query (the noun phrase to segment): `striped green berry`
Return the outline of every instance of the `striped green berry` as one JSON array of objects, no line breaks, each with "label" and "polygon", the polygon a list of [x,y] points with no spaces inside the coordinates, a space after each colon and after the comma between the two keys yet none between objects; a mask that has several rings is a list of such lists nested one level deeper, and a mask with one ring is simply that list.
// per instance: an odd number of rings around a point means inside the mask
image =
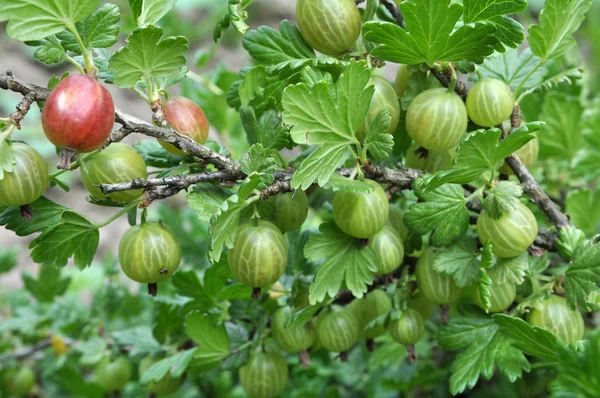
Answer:
[{"label": "striped green berry", "polygon": [[339,55],[351,48],[354,43],[359,37],[362,23],[360,14],[354,0],[298,0],[296,10],[296,17],[299,28],[303,37],[309,45],[319,52],[328,55]]},{"label": "striped green berry", "polygon": [[377,259],[377,275],[385,275],[390,273],[400,266],[402,264],[404,256],[404,246],[400,236],[392,226],[384,226],[384,228],[372,238],[370,240],[369,246],[372,247],[375,252]]},{"label": "striped green berry", "polygon": [[[146,390],[159,396],[172,394],[179,390],[182,384],[183,380],[183,375],[177,378],[173,378],[170,374],[170,372],[166,372],[168,373],[158,382],[154,383],[149,383],[148,385],[144,386]],[[155,360],[150,356],[146,356],[140,361],[138,369],[140,377],[141,378],[148,368],[155,364],[159,360]]]},{"label": "striped green berry", "polygon": [[274,199],[275,213],[275,223],[280,230],[284,233],[298,229],[305,222],[308,212],[308,199],[304,191],[300,190],[296,190],[294,193],[290,192],[277,195]]},{"label": "striped green berry", "polygon": [[509,119],[514,107],[514,98],[509,86],[502,81],[497,79],[484,79],[475,84],[469,91],[466,102],[467,112],[472,121],[478,125],[484,127],[494,127]]},{"label": "striped green berry", "polygon": [[[383,290],[377,289],[366,295],[362,300],[362,310],[363,314],[362,319],[364,323],[363,329],[370,322],[390,311],[392,307],[391,301],[387,294]],[[370,339],[383,335],[386,331],[385,325],[379,325],[372,328],[364,330],[364,337]]]},{"label": "striped green berry", "polygon": [[417,262],[416,269],[416,276],[418,285],[424,297],[433,304],[444,305],[455,303],[461,297],[462,289],[458,287],[451,276],[438,272],[433,268],[435,256],[435,250],[430,247],[422,255]]},{"label": "striped green berry", "polygon": [[490,216],[488,212],[484,210],[480,215],[477,222],[477,232],[480,240],[483,244],[488,240],[492,242],[494,254],[502,258],[508,258],[517,256],[527,249],[534,241],[538,232],[538,226],[534,215],[524,204],[520,203],[515,209],[505,212],[499,219],[495,219]]},{"label": "striped green berry", "polygon": [[129,228],[121,239],[119,247],[119,260],[124,273],[131,279],[139,283],[154,284],[166,280],[175,272],[179,265],[181,257],[181,248],[174,234],[168,226],[158,222],[147,222]]},{"label": "striped green berry", "polygon": [[445,88],[434,88],[422,92],[412,101],[407,111],[406,120],[406,126],[409,136],[420,146],[433,151],[445,151],[455,147],[460,141],[467,129],[468,119],[466,107],[461,97]]},{"label": "striped green berry", "polygon": [[439,152],[433,151],[427,151],[426,156],[424,152],[419,151],[419,145],[412,143],[406,154],[406,160],[405,162],[407,167],[425,171],[433,174],[439,171],[451,169],[455,153],[454,149]]},{"label": "striped green berry", "polygon": [[113,184],[131,181],[138,178],[145,179],[147,175],[146,165],[141,155],[129,145],[121,143],[113,143],[101,152],[82,162],[81,169],[81,178],[87,190],[94,199],[101,200],[109,199],[118,203],[128,203],[136,199],[142,195],[143,189],[119,191],[104,195],[101,190],[97,185],[104,184]]},{"label": "striped green berry", "polygon": [[343,352],[348,351],[351,347],[355,345],[359,338],[361,333],[361,328],[359,322],[353,313],[345,308],[333,307],[333,308],[322,312],[319,316],[316,326],[316,331],[318,336],[318,340],[322,347],[327,350],[333,352]]},{"label": "striped green berry", "polygon": [[105,391],[111,392],[120,390],[130,381],[132,372],[130,363],[126,357],[120,357],[111,362],[108,358],[103,361],[97,366],[94,374],[96,382],[103,387]]},{"label": "striped green berry", "polygon": [[313,342],[313,328],[310,321],[302,325],[291,325],[286,328],[286,324],[290,318],[291,319],[293,312],[291,308],[287,306],[278,309],[274,314],[271,321],[271,331],[274,339],[278,344],[282,348],[286,351],[292,353],[297,353],[301,351],[306,350],[312,346]]},{"label": "striped green berry", "polygon": [[389,324],[388,329],[393,339],[399,343],[405,345],[415,345],[423,336],[425,331],[423,319],[419,313],[413,309],[407,308],[402,314],[401,318],[394,320]]},{"label": "striped green berry", "polygon": [[377,182],[369,180],[364,181],[373,186],[374,190],[369,193],[361,193],[346,191],[341,191],[336,194],[333,205],[333,212],[335,222],[340,229],[347,234],[359,238],[366,239],[376,234],[384,227],[389,215],[389,206],[386,193]]},{"label": "striped green berry", "polygon": [[541,303],[539,307],[532,309],[527,319],[529,323],[534,326],[539,326],[548,330],[555,334],[561,341],[568,344],[583,339],[585,328],[583,317],[579,311],[573,310],[569,307],[565,299],[555,295],[553,295]]},{"label": "striped green berry", "polygon": [[412,74],[412,73],[408,68],[408,66],[404,64],[400,64],[396,74],[395,83],[395,91],[397,96],[402,97],[404,93],[409,87],[409,80]]},{"label": "striped green berry", "polygon": [[15,164],[12,172],[5,172],[4,178],[0,180],[0,205],[7,206],[22,206],[33,202],[42,196],[47,187],[49,181],[48,166],[46,162],[40,154],[30,146],[26,144],[17,142],[11,144],[15,159]]},{"label": "striped green berry", "polygon": [[393,135],[398,125],[400,117],[400,104],[394,88],[388,80],[378,75],[373,75],[369,81],[369,85],[373,85],[375,89],[366,118],[363,124],[356,134],[357,138],[361,141],[365,140],[366,135],[370,128],[373,121],[379,112],[385,109],[388,109],[390,119],[391,118],[389,127],[385,132],[388,134]]},{"label": "striped green berry", "polygon": [[[503,283],[500,283],[492,278],[492,285],[489,286],[490,296],[489,298],[490,302],[490,306],[487,312],[494,313],[504,311],[513,303],[516,297],[516,285],[508,280]],[[481,298],[479,286],[477,285],[472,288],[472,294],[474,302],[481,308],[486,309]]]},{"label": "striped green berry", "polygon": [[418,294],[412,297],[408,301],[408,307],[418,312],[421,316],[423,320],[429,319],[434,309],[434,305],[426,299],[422,293],[418,293]]},{"label": "striped green berry", "polygon": [[403,212],[399,207],[394,205],[389,205],[389,216],[387,224],[393,227],[399,234],[403,242],[405,241],[408,235],[408,230],[404,223],[403,218]]},{"label": "striped green berry", "polygon": [[17,397],[28,396],[34,386],[36,378],[33,370],[27,366],[20,366],[17,370],[17,368],[10,369],[4,373],[3,380],[4,391],[8,394],[8,397]]},{"label": "striped green berry", "polygon": [[247,394],[252,398],[270,398],[278,396],[285,389],[288,379],[288,368],[286,360],[279,352],[273,351],[269,352],[255,352],[251,355],[247,364],[240,368],[239,375],[242,386]]},{"label": "striped green berry", "polygon": [[[539,139],[536,137],[530,141],[518,150],[516,152],[519,158],[527,168],[531,168],[537,160],[539,152]],[[508,164],[505,162],[501,167],[499,171],[503,174],[508,175],[513,175],[514,173]]]},{"label": "striped green berry", "polygon": [[229,250],[229,265],[234,276],[242,284],[252,287],[262,287],[270,285],[279,280],[287,264],[288,251],[284,236],[281,232],[273,223],[262,220],[254,220],[238,227],[233,249]]}]

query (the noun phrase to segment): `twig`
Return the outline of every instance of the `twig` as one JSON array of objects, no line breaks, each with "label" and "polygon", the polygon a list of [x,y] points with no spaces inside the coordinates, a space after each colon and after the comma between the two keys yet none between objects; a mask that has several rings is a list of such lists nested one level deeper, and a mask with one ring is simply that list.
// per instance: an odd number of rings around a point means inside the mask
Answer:
[{"label": "twig", "polygon": [[113,184],[104,184],[98,185],[104,194],[108,194],[113,192],[138,189],[143,189],[160,186],[169,186],[175,188],[183,189],[187,188],[191,185],[201,182],[214,181],[236,181],[235,177],[224,171],[218,171],[214,172],[206,172],[195,174],[170,176],[168,177],[149,179],[138,179],[128,182]]},{"label": "twig", "polygon": [[[131,133],[138,133],[159,139],[172,144],[179,149],[185,152],[190,153],[222,170],[226,170],[233,176],[244,177],[238,162],[225,156],[219,154],[185,136],[178,134],[174,129],[157,127],[136,118],[117,109],[115,112],[116,121],[123,126],[118,136],[124,136]],[[37,101],[42,101],[46,100],[51,91],[43,87],[24,82],[16,78],[11,74],[0,74],[0,88],[20,93],[33,98]]]},{"label": "twig", "polygon": [[42,340],[36,344],[32,346],[21,349],[21,350],[10,353],[5,354],[0,357],[0,363],[13,359],[18,360],[26,358],[32,355],[37,352],[45,349],[51,346],[51,338],[47,338]]},{"label": "twig", "polygon": [[[101,189],[106,193],[130,189],[145,189],[143,206],[147,206],[155,200],[167,198],[196,183],[204,181],[237,181],[246,177],[237,161],[222,155],[179,134],[171,128],[161,128],[136,118],[117,109],[115,113],[116,120],[122,127],[112,133],[105,146],[120,141],[131,133],[137,133],[167,141],[185,152],[191,153],[206,162],[214,165],[220,171],[154,179],[136,180],[127,183],[108,185],[101,185]],[[525,191],[548,216],[558,228],[570,225],[568,218],[558,210],[554,204],[539,187],[531,175],[518,159],[512,157],[506,159],[523,184]],[[392,169],[374,165],[368,161],[363,167],[363,172],[367,178],[392,185],[395,190],[411,189],[414,180],[425,175],[421,170],[406,168]],[[0,75],[0,88],[20,93],[27,97],[27,101],[44,101],[50,93],[48,89],[22,81],[8,73]],[[274,173],[274,183],[259,194],[262,199],[291,190],[290,183],[294,170],[287,170]],[[534,245],[549,250],[555,250],[556,233],[541,231]],[[348,176],[353,174],[354,168],[338,169],[339,175]],[[443,84],[449,84],[448,78],[436,70]],[[470,210],[477,212],[477,203],[473,202],[468,204]],[[520,124],[520,117],[514,116],[511,121]]]},{"label": "twig", "polygon": [[393,0],[381,0],[381,2],[384,6],[390,13],[399,26],[400,26],[405,29],[406,29],[404,19],[400,10]]}]

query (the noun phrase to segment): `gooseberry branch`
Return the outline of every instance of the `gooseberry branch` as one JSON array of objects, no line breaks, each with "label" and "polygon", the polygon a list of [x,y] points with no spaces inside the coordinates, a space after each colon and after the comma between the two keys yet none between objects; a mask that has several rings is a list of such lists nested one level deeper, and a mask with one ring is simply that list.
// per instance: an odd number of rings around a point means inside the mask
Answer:
[{"label": "gooseberry branch", "polygon": [[[120,141],[132,133],[136,133],[159,139],[172,144],[178,148],[197,157],[206,163],[214,165],[217,170],[182,176],[148,179],[137,179],[127,183],[101,185],[101,189],[106,193],[132,189],[146,189],[143,205],[147,205],[153,201],[170,197],[196,183],[213,181],[220,182],[230,182],[242,180],[247,177],[238,162],[191,140],[168,127],[158,127],[116,109],[115,120],[122,127],[114,130],[104,146]],[[539,186],[531,174],[519,159],[512,155],[507,161],[523,185],[525,191],[548,217],[556,228],[560,228],[571,225],[568,219],[557,207]],[[395,190],[410,189],[414,180],[424,175],[421,170],[406,168],[393,169],[374,165],[368,162],[361,167],[366,178],[391,185]],[[47,100],[50,90],[18,79],[9,72],[0,76],[0,88],[22,94],[25,98],[19,103],[18,112],[27,113],[27,104]],[[294,172],[293,169],[274,173],[274,183],[259,194],[261,199],[292,190],[290,182]],[[535,246],[554,251],[557,235],[552,231],[542,229],[535,242]],[[353,168],[338,169],[338,174],[348,177],[353,173]],[[442,73],[436,71],[435,75],[440,74],[442,84],[450,82]]]}]

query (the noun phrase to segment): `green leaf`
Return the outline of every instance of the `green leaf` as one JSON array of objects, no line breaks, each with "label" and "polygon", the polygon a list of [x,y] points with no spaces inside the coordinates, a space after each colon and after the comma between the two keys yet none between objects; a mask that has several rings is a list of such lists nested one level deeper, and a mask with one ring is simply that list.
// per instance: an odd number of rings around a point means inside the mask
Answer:
[{"label": "green leaf", "polygon": [[67,55],[66,51],[61,42],[54,34],[44,39],[26,42],[27,45],[40,47],[35,50],[34,56],[36,59],[48,65],[61,62],[65,60]]},{"label": "green leaf", "polygon": [[316,180],[322,187],[326,184],[338,165],[348,144],[358,144],[355,134],[362,124],[367,113],[374,90],[374,85],[367,86],[370,76],[370,72],[363,62],[350,62],[334,86],[325,81],[315,84],[311,89],[304,83],[288,86],[283,93],[282,105],[284,109],[283,122],[292,126],[290,133],[293,141],[299,144],[310,145],[321,145],[305,159],[292,179],[292,187],[306,189]]},{"label": "green leaf", "polygon": [[139,326],[133,328],[117,331],[112,333],[112,337],[119,346],[127,346],[130,348],[129,355],[134,356],[141,356],[149,354],[154,354],[160,351],[161,347],[154,337],[151,328],[148,326]]},{"label": "green leaf", "polygon": [[153,167],[164,168],[174,167],[180,164],[185,157],[173,155],[168,152],[155,140],[140,140],[133,143],[133,147],[142,157],[147,166]]},{"label": "green leaf", "polygon": [[99,238],[99,233],[95,224],[85,217],[69,210],[62,213],[58,224],[53,225],[45,230],[44,232],[31,242],[30,247],[32,249],[31,258],[36,262],[48,266],[60,267],[65,266],[70,258],[73,257],[75,266],[81,270],[91,265],[98,246]]},{"label": "green leaf", "polygon": [[465,205],[465,199],[463,190],[460,185],[447,184],[438,188],[432,192],[426,193],[416,190],[415,192],[422,202],[413,204],[404,216],[404,222],[409,229],[417,232],[423,234],[433,231],[431,238],[432,242],[435,246],[444,246],[448,245],[465,234],[469,225],[469,216],[468,211]]},{"label": "green leaf", "polygon": [[518,256],[510,258],[496,258],[496,264],[493,268],[494,272],[494,280],[500,284],[511,283],[518,285],[524,282],[524,278],[529,270],[529,264],[527,252],[524,252]]},{"label": "green leaf", "polygon": [[505,15],[516,14],[527,8],[527,0],[494,0],[490,1],[480,0],[464,0],[464,24],[480,22],[487,22],[495,26],[498,30],[494,33],[500,42],[495,48],[499,51],[504,51],[504,45],[509,47],[516,48],[522,43],[524,39],[523,26],[515,20]]},{"label": "green leaf", "polygon": [[539,91],[548,91],[558,87],[562,83],[570,84],[574,84],[574,81],[582,79],[584,76],[585,69],[581,68],[575,68],[564,71],[560,71],[555,75],[547,78],[538,84],[524,91],[520,96],[521,98],[534,92]]},{"label": "green leaf", "polygon": [[466,237],[456,243],[448,247],[436,249],[433,266],[437,272],[443,273],[453,277],[458,287],[465,287],[470,285],[479,279],[479,275],[480,262],[478,258],[477,246],[474,238]]},{"label": "green leaf", "polygon": [[17,264],[17,257],[18,249],[9,249],[0,251],[0,274],[10,272]]},{"label": "green leaf", "polygon": [[39,40],[62,31],[70,26],[74,26],[75,22],[79,21],[91,15],[94,11],[102,2],[102,0],[55,0],[51,1],[43,0],[0,0],[0,21],[9,21],[6,30],[7,33],[11,38],[22,41]]},{"label": "green leaf", "polygon": [[473,314],[469,317],[459,318],[451,318],[447,325],[439,329],[436,338],[439,344],[450,350],[466,349],[456,357],[451,366],[450,391],[453,394],[461,393],[468,388],[473,388],[481,376],[488,380],[493,377],[495,367],[513,382],[522,376],[522,371],[530,371],[530,365],[521,351],[511,346],[511,341],[500,331],[500,327],[490,318]]},{"label": "green leaf", "polygon": [[558,239],[556,242],[557,251],[561,257],[567,261],[572,261],[575,257],[576,252],[587,242],[585,234],[583,231],[574,227],[570,226],[561,228],[558,233]]},{"label": "green leaf", "polygon": [[514,90],[520,86],[525,89],[539,85],[548,71],[545,67],[540,67],[535,70],[541,62],[540,58],[532,53],[529,47],[520,52],[518,49],[511,49],[503,53],[496,53],[486,59],[483,64],[479,67],[479,71],[484,78],[495,78],[503,81]]},{"label": "green leaf", "polygon": [[109,68],[114,74],[114,84],[121,88],[134,88],[140,79],[150,80],[152,78],[167,78],[180,73],[186,62],[185,53],[188,48],[188,43],[186,38],[182,36],[174,36],[162,38],[164,32],[161,27],[150,26],[135,31],[129,36],[129,40],[126,46],[118,50],[110,59]]},{"label": "green leaf", "polygon": [[600,245],[585,245],[580,251],[571,265],[570,265],[565,274],[564,285],[567,302],[572,309],[577,310],[578,303],[582,310],[588,312],[600,309],[597,303],[589,303],[588,298],[592,292],[600,292],[600,256]]},{"label": "green leaf", "polygon": [[25,287],[39,302],[53,302],[57,296],[61,296],[66,290],[71,280],[69,277],[61,277],[61,270],[50,266],[41,266],[39,272],[39,274],[37,278],[28,272],[23,272],[22,276]]},{"label": "green leaf", "polygon": [[258,143],[269,149],[273,149],[278,151],[286,147],[289,141],[289,129],[283,125],[280,115],[275,110],[269,110],[263,113],[257,121],[255,112],[253,108],[249,106],[241,106],[239,110],[242,123],[247,134],[248,142],[252,144]]},{"label": "green leaf", "polygon": [[302,163],[299,168],[294,174],[291,181],[292,188],[306,190],[316,181],[322,187],[327,185],[344,156],[347,152],[347,144],[338,144],[330,145],[329,144],[320,146],[309,155]]},{"label": "green leaf", "polygon": [[447,0],[415,0],[410,2],[405,2],[400,7],[405,19],[406,30],[395,24],[387,22],[368,22],[363,25],[365,39],[381,45],[372,51],[373,55],[385,60],[405,64],[414,64],[425,63],[431,68],[437,61],[459,61],[465,59],[478,63],[483,62],[484,58],[492,53],[499,42],[499,37],[495,37],[496,27],[489,22],[478,22],[463,25],[454,31],[455,26],[463,14],[463,6],[458,3],[448,4]]},{"label": "green leaf", "polygon": [[559,363],[557,369],[557,378],[551,382],[549,390],[552,392],[552,397],[593,397],[600,396],[600,382],[597,376],[597,367],[600,360],[600,331],[597,329],[589,335],[589,343],[584,345],[580,353],[563,346],[558,347],[558,353]]},{"label": "green leaf", "polygon": [[213,299],[206,291],[195,271],[191,270],[187,271],[179,271],[174,274],[172,280],[173,285],[178,295],[191,298],[193,301],[186,303],[182,311],[186,313],[195,310],[205,311],[211,308],[214,303]]},{"label": "green leaf", "polygon": [[582,191],[572,191],[567,197],[565,202],[566,212],[569,216],[573,224],[587,235],[592,236],[596,234],[600,228],[600,208],[597,204],[600,197],[600,191],[580,190]]},{"label": "green leaf", "polygon": [[492,218],[497,219],[501,218],[503,214],[511,211],[517,208],[520,203],[519,199],[523,192],[523,189],[518,185],[509,181],[500,181],[492,187],[484,201],[483,208],[489,213]]},{"label": "green leaf", "polygon": [[369,193],[374,190],[373,186],[365,182],[358,180],[354,180],[344,177],[339,174],[335,173],[331,177],[326,187],[335,191],[347,191],[359,193]]},{"label": "green leaf", "polygon": [[94,336],[84,341],[80,341],[73,347],[75,351],[81,354],[80,360],[79,361],[81,365],[92,366],[96,364],[101,361],[105,354],[107,349],[107,345],[105,340],[98,336]]},{"label": "green leaf", "polygon": [[577,31],[584,19],[584,16],[591,6],[592,0],[547,0],[544,8],[539,16],[540,24],[529,27],[529,43],[533,53],[541,58],[545,61],[551,58],[559,57],[576,44],[575,39],[570,36]]},{"label": "green leaf", "polygon": [[311,236],[303,251],[307,258],[313,261],[324,259],[317,272],[309,290],[309,300],[312,305],[325,299],[327,295],[334,298],[344,284],[352,292],[354,296],[360,298],[367,292],[367,286],[373,282],[373,274],[377,269],[377,261],[374,250],[369,247],[361,247],[357,239],[345,234],[333,223],[324,223],[319,228],[320,234]]},{"label": "green leaf", "polygon": [[357,144],[358,142],[354,135],[361,126],[367,113],[374,90],[372,85],[367,86],[370,76],[370,72],[363,62],[350,62],[333,87],[325,81],[319,82],[310,89],[303,83],[289,86],[284,90],[282,104],[284,109],[283,122],[292,125],[291,136],[294,142],[305,145],[326,144]]},{"label": "green leaf", "polygon": [[583,109],[579,100],[560,93],[551,93],[553,94],[547,95],[543,105],[541,118],[545,121],[546,124],[540,134],[540,160],[551,158],[558,160],[572,160],[579,149],[583,147],[583,137],[582,130],[579,124],[583,113]]},{"label": "green leaf", "polygon": [[193,361],[194,365],[208,368],[216,366],[225,358],[230,354],[230,340],[224,325],[218,324],[216,316],[202,315],[201,313],[193,312],[186,319],[186,333],[194,341],[199,344],[200,348],[195,352]]},{"label": "green leaf", "polygon": [[[264,66],[257,66],[247,71],[245,69],[240,73],[243,79],[232,84],[227,96],[227,102],[231,107],[241,111],[243,106],[248,106],[253,108],[256,117],[260,117],[265,112],[276,108],[280,108],[280,104],[283,91],[289,82],[287,79],[280,79],[278,76],[269,74]],[[241,117],[247,117],[245,114]]]},{"label": "green leaf", "polygon": [[188,206],[196,212],[199,220],[208,223],[216,212],[231,195],[233,191],[219,184],[205,182],[203,183],[195,184],[193,188],[186,196]]},{"label": "green leaf", "polygon": [[[113,4],[106,4],[88,17],[76,23],[75,26],[86,48],[107,48],[117,43],[120,30],[118,23],[121,18],[118,6]],[[77,54],[82,54],[81,46],[71,32],[66,30],[56,35],[65,50],[73,52]]]},{"label": "green leaf", "polygon": [[264,148],[262,144],[253,144],[243,157],[240,163],[243,172],[248,175],[256,174],[260,175],[261,183],[257,188],[261,190],[266,188],[273,183],[274,178],[273,173],[280,168],[276,159],[270,156],[270,151]]},{"label": "green leaf", "polygon": [[33,210],[33,218],[27,222],[23,220],[18,207],[4,207],[0,206],[0,225],[4,226],[8,229],[14,231],[19,236],[26,236],[34,233],[43,231],[60,223],[62,214],[70,209],[53,202],[43,196],[37,200],[30,204]]},{"label": "green leaf", "polygon": [[365,147],[374,159],[380,161],[387,159],[394,146],[394,140],[392,135],[387,133],[386,132],[390,124],[391,118],[387,109],[384,109],[378,113],[373,120],[370,126],[364,142]]},{"label": "green leaf", "polygon": [[222,252],[225,247],[232,248],[240,218],[242,211],[252,202],[246,199],[261,182],[260,176],[255,175],[247,178],[242,184],[237,194],[232,196],[226,201],[221,206],[214,215],[211,221],[210,229],[211,237],[209,258],[213,263],[219,261]]},{"label": "green leaf", "polygon": [[177,0],[130,0],[131,9],[135,9],[134,13],[137,25],[141,27],[154,24],[160,20],[165,15],[175,6]]},{"label": "green leaf", "polygon": [[292,25],[288,20],[282,20],[279,26],[279,32],[267,26],[263,26],[255,30],[250,31],[243,37],[242,44],[252,58],[260,64],[267,66],[270,72],[282,70],[288,68],[295,70],[309,64],[313,64],[315,58],[315,54],[311,47],[306,43],[296,26]]},{"label": "green leaf", "polygon": [[13,172],[16,161],[14,155],[14,151],[12,150],[12,146],[10,142],[6,138],[8,137],[0,137],[0,180],[4,179],[4,172]]},{"label": "green leaf", "polygon": [[524,125],[517,129],[505,139],[499,142],[501,133],[499,129],[480,130],[469,135],[458,147],[453,169],[438,172],[432,176],[425,177],[426,184],[422,189],[427,192],[447,183],[463,184],[471,182],[486,172],[495,171],[505,158],[513,153],[535,137],[532,133],[540,129],[541,125],[538,121]]},{"label": "green leaf", "polygon": [[180,352],[173,356],[165,358],[151,365],[140,377],[140,385],[147,385],[151,383],[159,383],[168,373],[172,378],[176,379],[183,375],[198,348],[197,347]]},{"label": "green leaf", "polygon": [[537,326],[532,326],[523,320],[519,318],[503,314],[496,314],[492,316],[494,320],[502,329],[502,333],[511,338],[513,345],[528,355],[534,356],[552,364],[557,361],[557,349],[561,344],[554,334],[547,330]]}]

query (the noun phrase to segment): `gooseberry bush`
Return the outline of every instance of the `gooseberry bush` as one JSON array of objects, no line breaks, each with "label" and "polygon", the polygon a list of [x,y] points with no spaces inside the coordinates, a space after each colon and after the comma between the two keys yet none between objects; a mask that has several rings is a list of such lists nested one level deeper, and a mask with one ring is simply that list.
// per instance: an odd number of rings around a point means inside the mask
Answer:
[{"label": "gooseberry bush", "polygon": [[[592,0],[473,0],[297,0],[295,14],[275,27],[253,26],[253,12],[262,0],[224,0],[217,23],[199,14],[193,29],[214,25],[212,49],[193,55],[172,10],[177,0],[133,0],[117,4],[96,0],[0,0],[0,16],[9,37],[31,48],[35,59],[60,71],[43,88],[18,70],[0,73],[0,89],[14,94],[16,110],[0,119],[0,226],[30,240],[30,259],[40,265],[38,274],[22,273],[24,288],[0,293],[0,396],[149,397],[356,397],[484,395],[535,397],[598,397],[599,332],[600,248],[596,243],[600,214],[595,203],[600,166],[600,101],[590,87],[591,74],[581,67],[586,59],[575,38],[592,5]],[[36,106],[41,110],[41,128],[56,150],[50,166],[23,133],[21,123]],[[66,206],[69,190],[84,186],[93,205],[114,207],[114,215],[99,222]],[[229,70],[225,63],[213,68],[225,39],[240,42],[250,61],[242,70]],[[103,228],[122,217],[131,225],[118,240],[118,253],[101,255],[98,247]],[[111,94],[119,89],[146,102],[146,120],[128,115]],[[0,276],[17,266],[17,252],[1,245]],[[11,68],[11,57],[3,54],[2,67]]]}]

